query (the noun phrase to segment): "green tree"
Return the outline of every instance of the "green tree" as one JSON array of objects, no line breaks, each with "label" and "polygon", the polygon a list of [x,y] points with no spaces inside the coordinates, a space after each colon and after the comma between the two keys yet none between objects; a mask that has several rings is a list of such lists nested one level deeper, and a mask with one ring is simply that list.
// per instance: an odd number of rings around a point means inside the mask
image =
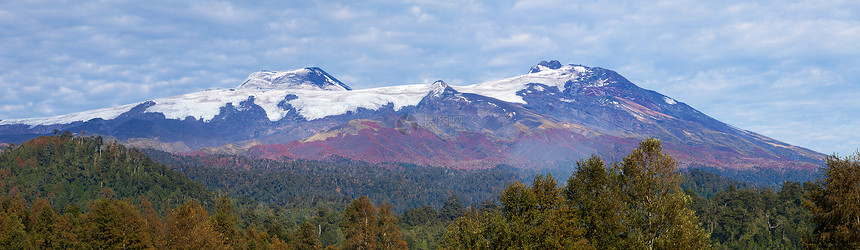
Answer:
[{"label": "green tree", "polygon": [[593,155],[588,159],[577,162],[577,170],[569,179],[564,193],[569,206],[578,211],[578,218],[584,230],[584,237],[590,240],[591,245],[598,249],[615,248],[624,248],[623,236],[627,233],[624,225],[625,205],[620,195],[620,188],[618,184],[618,174],[614,171],[617,167],[609,169],[599,157]]},{"label": "green tree", "polygon": [[531,187],[527,186],[520,182],[512,183],[502,191],[499,198],[502,204],[501,209],[477,210],[467,209],[466,215],[462,216],[451,225],[445,237],[443,247],[455,249],[559,249],[570,248],[577,249],[590,248],[588,241],[583,238],[576,215],[576,211],[565,202],[562,192],[554,178],[550,175],[545,177],[537,175]]},{"label": "green tree", "polygon": [[57,248],[53,242],[56,238],[55,231],[57,215],[45,199],[38,199],[33,206],[34,213],[32,225],[31,234],[34,248]]},{"label": "green tree", "polygon": [[642,142],[632,153],[625,157],[620,167],[621,173],[619,177],[622,200],[626,203],[625,217],[631,243],[649,249],[673,249],[690,248],[697,249],[706,248],[710,245],[709,236],[702,228],[694,212],[690,207],[691,199],[680,188],[681,176],[676,170],[677,162],[668,155],[662,152],[662,144],[658,139],[650,138]]},{"label": "green tree", "polygon": [[827,157],[823,177],[805,186],[809,200],[807,206],[813,216],[812,220],[815,225],[811,237],[806,241],[806,246],[811,248],[856,249],[860,248],[860,151],[853,155],[843,158],[834,155]]},{"label": "green tree", "polygon": [[110,199],[99,199],[90,204],[91,211],[83,215],[81,219],[82,223],[80,235],[84,248],[97,249],[125,249],[129,248],[136,249],[147,248],[152,247],[152,242],[145,223],[136,208],[127,202]]},{"label": "green tree", "polygon": [[311,249],[320,249],[321,245],[318,239],[317,233],[313,225],[305,220],[301,225],[294,233],[294,240],[293,245],[295,249],[300,249],[304,250]]},{"label": "green tree", "polygon": [[3,246],[8,249],[27,249],[31,248],[28,239],[24,224],[22,218],[16,213],[0,212],[0,246]]},{"label": "green tree", "polygon": [[237,227],[238,219],[237,215],[233,211],[233,201],[225,196],[219,199],[216,208],[216,212],[213,220],[214,228],[221,236],[224,241],[223,244],[226,246],[240,246],[240,241],[239,232]]},{"label": "green tree", "polygon": [[451,221],[459,217],[464,214],[465,210],[461,204],[458,197],[452,193],[445,201],[444,205],[439,211],[440,216],[442,216],[442,220]]}]

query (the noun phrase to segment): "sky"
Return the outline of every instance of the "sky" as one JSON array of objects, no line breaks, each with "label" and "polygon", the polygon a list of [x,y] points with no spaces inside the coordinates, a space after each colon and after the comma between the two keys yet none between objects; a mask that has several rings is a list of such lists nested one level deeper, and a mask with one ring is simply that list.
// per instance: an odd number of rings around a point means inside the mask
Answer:
[{"label": "sky", "polygon": [[445,81],[453,85],[466,85],[524,74],[540,61],[556,59],[565,64],[578,64],[615,70],[639,86],[665,94],[730,125],[827,154],[849,155],[860,149],[860,1],[693,1],[592,1],[523,0],[519,1],[408,1],[261,1],[257,3],[219,1],[29,1],[7,0],[0,3],[0,119],[41,117],[115,106],[208,89],[237,87],[250,73],[261,70],[285,70],[317,66],[355,89]]}]

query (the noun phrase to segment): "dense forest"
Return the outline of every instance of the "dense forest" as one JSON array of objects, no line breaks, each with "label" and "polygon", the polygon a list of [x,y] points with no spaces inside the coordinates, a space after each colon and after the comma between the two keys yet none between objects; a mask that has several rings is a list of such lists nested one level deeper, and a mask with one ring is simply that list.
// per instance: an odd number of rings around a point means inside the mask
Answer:
[{"label": "dense forest", "polygon": [[231,155],[180,155],[154,150],[143,151],[154,160],[165,165],[214,190],[233,196],[249,197],[257,201],[281,204],[305,200],[324,200],[343,197],[355,198],[365,194],[376,204],[390,202],[396,211],[402,212],[408,208],[426,206],[440,207],[445,199],[452,195],[457,195],[465,204],[478,204],[484,201],[494,199],[506,184],[522,178],[521,173],[512,167],[501,165],[495,168],[471,171],[448,168],[401,164],[379,166],[364,162],[345,159],[334,159],[330,161],[304,160],[279,161]]},{"label": "dense forest", "polygon": [[552,174],[523,178],[523,172],[504,166],[476,172],[400,164],[380,166],[341,159],[333,161],[279,161],[230,156],[192,156],[129,148],[97,137],[74,136],[66,132],[3,148],[0,161],[0,249],[60,248],[275,249],[311,249],[332,248],[355,249],[570,248],[743,249],[859,248],[860,239],[860,154],[843,158],[830,156],[819,180],[803,183],[787,181],[778,186],[757,186],[700,170],[677,171],[677,163],[663,152],[659,140],[645,140],[621,162],[606,164],[597,156],[577,162],[566,181],[558,181]]}]

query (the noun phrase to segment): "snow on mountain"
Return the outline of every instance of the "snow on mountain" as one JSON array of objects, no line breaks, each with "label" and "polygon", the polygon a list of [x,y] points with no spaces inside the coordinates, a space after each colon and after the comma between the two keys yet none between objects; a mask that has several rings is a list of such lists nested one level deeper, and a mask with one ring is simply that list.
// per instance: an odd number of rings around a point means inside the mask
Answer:
[{"label": "snow on mountain", "polygon": [[591,69],[583,66],[575,65],[567,65],[556,67],[537,65],[527,74],[505,79],[491,81],[465,86],[455,86],[454,88],[459,91],[465,93],[472,93],[494,98],[507,102],[527,104],[517,92],[526,88],[529,83],[537,83],[546,85],[550,87],[555,87],[560,91],[565,90],[565,85],[569,82],[588,84],[592,87],[600,87],[609,84],[604,80],[599,80],[596,82],[585,81],[592,71]]},{"label": "snow on mountain", "polygon": [[417,85],[406,85],[357,90],[342,92],[310,91],[305,90],[292,92],[299,98],[288,101],[289,104],[296,108],[301,116],[308,120],[320,119],[329,116],[344,114],[350,111],[354,112],[361,108],[376,110],[388,104],[392,104],[395,111],[399,110],[404,107],[417,105],[425,95],[435,88],[433,84],[419,84]]},{"label": "snow on mountain", "polygon": [[79,121],[85,121],[97,118],[101,118],[106,120],[113,119],[137,106],[140,103],[133,103],[135,104],[130,104],[107,108],[86,111],[51,117],[16,119],[9,119],[0,121],[0,125],[4,125],[23,124],[32,126],[58,124],[66,124]]},{"label": "snow on mountain", "polygon": [[335,91],[346,91],[351,90],[351,88],[319,68],[315,67],[311,67],[288,71],[261,71],[250,74],[246,80],[236,88],[271,89],[300,89],[315,90],[319,89]]},{"label": "snow on mountain", "polygon": [[[189,117],[208,122],[221,112],[221,108],[230,103],[236,106],[241,102],[253,99],[253,103],[263,108],[266,112],[268,119],[272,121],[278,121],[287,115],[290,111],[283,108],[279,104],[283,102],[292,106],[305,120],[313,120],[331,116],[355,112],[360,108],[375,110],[391,103],[395,111],[407,106],[415,106],[427,95],[436,88],[438,84],[417,84],[348,91],[336,91],[316,89],[283,89],[246,87],[234,89],[214,89],[152,100],[155,104],[147,108],[144,112],[153,113],[162,113],[166,118],[171,119],[183,120]],[[0,121],[0,125],[21,124],[34,126],[38,125],[65,124],[80,121],[87,121],[98,117],[107,120],[113,119],[141,103],[135,103],[111,108],[87,111],[52,117],[23,119],[13,119]]]},{"label": "snow on mountain", "polygon": [[417,105],[435,86],[431,84],[420,84],[418,85],[406,85],[347,91],[336,91],[301,89],[237,89],[233,90],[225,89],[211,90],[152,100],[157,104],[147,109],[147,112],[160,112],[170,119],[183,119],[189,116],[207,121],[215,117],[227,103],[237,104],[252,97],[255,104],[264,108],[270,121],[277,121],[286,116],[289,111],[279,106],[282,101],[290,105],[297,110],[300,115],[307,120],[313,120],[331,116],[344,114],[348,112],[355,112],[360,108],[375,110],[389,104],[393,105],[394,110],[398,110],[404,107]]}]

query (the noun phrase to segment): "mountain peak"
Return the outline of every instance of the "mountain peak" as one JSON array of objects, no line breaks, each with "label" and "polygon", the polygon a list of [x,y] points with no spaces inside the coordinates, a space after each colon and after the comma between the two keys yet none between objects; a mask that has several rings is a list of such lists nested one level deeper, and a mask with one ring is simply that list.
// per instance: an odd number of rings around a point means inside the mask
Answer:
[{"label": "mountain peak", "polygon": [[347,91],[352,89],[348,86],[341,82],[318,67],[308,67],[306,68],[288,71],[272,71],[264,70],[250,74],[246,80],[236,88],[276,89],[305,89],[320,90]]},{"label": "mountain peak", "polygon": [[529,73],[535,73],[548,69],[560,69],[563,65],[557,60],[552,60],[548,62],[546,61],[541,61],[538,65],[534,66],[530,69]]},{"label": "mountain peak", "polygon": [[[448,84],[441,80],[438,80],[433,83],[432,84],[433,87],[430,93],[430,95],[434,96],[435,97],[439,97],[443,95],[450,88]],[[454,91],[452,88],[450,91]]]}]

